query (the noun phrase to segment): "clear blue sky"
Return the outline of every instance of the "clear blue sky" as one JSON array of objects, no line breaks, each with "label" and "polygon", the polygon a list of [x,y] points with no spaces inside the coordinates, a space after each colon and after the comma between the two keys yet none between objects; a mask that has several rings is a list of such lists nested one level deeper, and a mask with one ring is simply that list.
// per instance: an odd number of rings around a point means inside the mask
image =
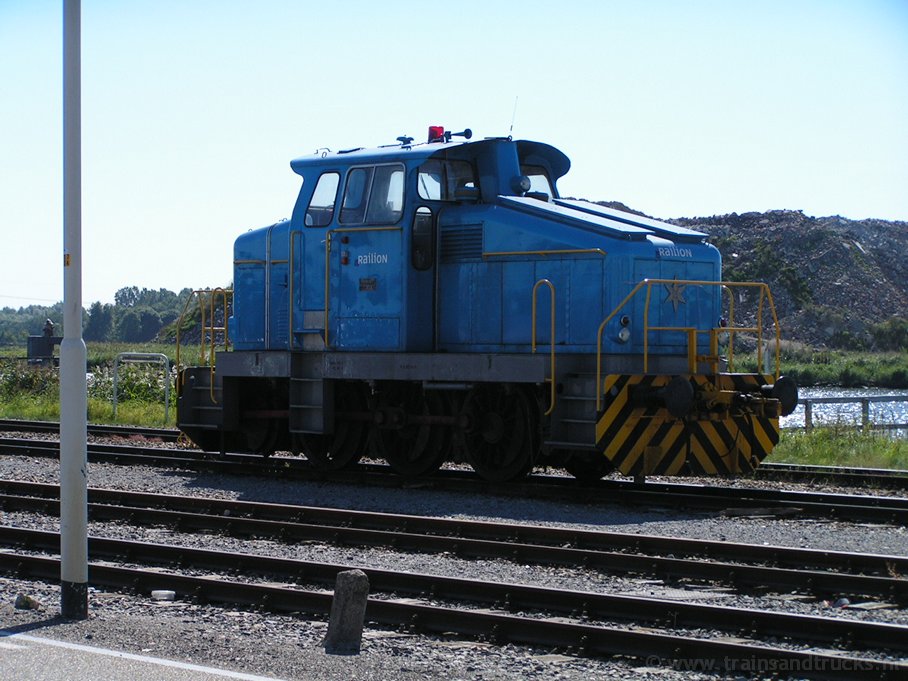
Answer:
[{"label": "clear blue sky", "polygon": [[[232,241],[239,233],[289,216],[300,183],[287,163],[322,146],[334,149],[390,143],[401,133],[422,138],[429,124],[472,128],[478,136],[507,135],[518,98],[514,137],[550,142],[568,154],[574,166],[561,185],[562,194],[597,200],[618,200],[659,218],[798,208],[809,215],[908,220],[908,0],[653,1],[586,0],[434,3],[398,1],[82,0],[84,303],[112,301],[115,290],[128,285],[158,289],[226,285],[231,279]],[[62,300],[62,0],[0,0],[0,308]]]}]

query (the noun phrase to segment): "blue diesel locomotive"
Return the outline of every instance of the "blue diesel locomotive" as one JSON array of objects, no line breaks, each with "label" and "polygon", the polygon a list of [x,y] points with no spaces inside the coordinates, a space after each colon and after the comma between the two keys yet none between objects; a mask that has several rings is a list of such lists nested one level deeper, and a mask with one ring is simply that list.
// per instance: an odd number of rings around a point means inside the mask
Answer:
[{"label": "blue diesel locomotive", "polygon": [[[198,366],[180,367],[178,415],[180,429],[203,450],[271,453],[276,450],[300,451],[321,470],[341,469],[366,456],[385,459],[396,472],[409,476],[429,475],[447,460],[467,462],[488,481],[514,480],[537,466],[562,467],[579,477],[596,478],[614,469],[625,475],[741,474],[753,470],[779,440],[779,416],[795,409],[798,388],[779,374],[779,330],[769,290],[764,283],[722,282],[720,255],[703,233],[584,201],[561,198],[556,183],[570,168],[569,158],[549,144],[501,137],[472,141],[469,129],[457,134],[433,125],[424,144],[405,136],[387,147],[320,152],[290,162],[303,183],[290,219],[241,235],[235,243],[233,292],[225,330],[230,345]],[[755,343],[763,373],[733,373],[734,337]]]}]

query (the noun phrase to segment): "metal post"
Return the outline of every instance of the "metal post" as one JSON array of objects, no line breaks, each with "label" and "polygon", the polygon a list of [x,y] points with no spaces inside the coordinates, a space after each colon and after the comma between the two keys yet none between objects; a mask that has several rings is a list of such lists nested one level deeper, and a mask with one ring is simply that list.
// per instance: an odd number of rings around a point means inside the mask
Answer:
[{"label": "metal post", "polygon": [[80,0],[63,0],[63,195],[64,334],[60,352],[60,462],[61,612],[65,618],[86,619],[88,615],[87,522],[87,421],[86,348],[82,335],[81,244],[81,116],[80,53]]}]

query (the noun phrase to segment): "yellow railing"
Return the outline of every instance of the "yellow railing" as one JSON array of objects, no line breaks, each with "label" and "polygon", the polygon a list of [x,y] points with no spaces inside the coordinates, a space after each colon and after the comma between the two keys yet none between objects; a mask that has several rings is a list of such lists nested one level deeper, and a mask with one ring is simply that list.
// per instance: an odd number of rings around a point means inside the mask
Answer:
[{"label": "yellow railing", "polygon": [[536,353],[537,305],[537,296],[538,288],[542,285],[548,286],[550,293],[551,318],[550,323],[550,353],[551,377],[546,379],[550,384],[550,405],[544,415],[548,416],[554,411],[556,400],[555,342],[556,326],[555,318],[556,310],[556,296],[555,287],[549,279],[539,279],[532,289],[531,342],[532,353]]},{"label": "yellow railing", "polygon": [[340,227],[326,231],[325,250],[325,274],[324,287],[325,291],[324,310],[324,332],[323,339],[326,348],[330,348],[329,335],[329,314],[330,292],[330,257],[333,235],[336,233],[345,232],[349,233],[353,232],[386,231],[401,231],[402,227],[362,227],[348,228]]},{"label": "yellow railing", "polygon": [[[775,340],[775,375],[777,379],[780,372],[781,333],[772,296],[767,284],[760,282],[723,282],[695,280],[661,279],[643,279],[631,291],[601,323],[597,332],[596,391],[596,411],[601,409],[602,375],[602,335],[606,326],[639,292],[642,288],[646,288],[643,325],[643,372],[648,373],[649,347],[649,331],[683,332],[687,334],[688,350],[688,373],[697,374],[697,364],[702,361],[709,362],[716,373],[718,366],[718,335],[726,332],[729,336],[728,367],[733,372],[734,333],[747,332],[757,334],[757,359],[759,367],[763,367],[763,317],[764,303],[768,303],[772,316]],[[728,325],[724,327],[719,326],[706,329],[698,329],[691,327],[649,326],[649,311],[653,285],[710,286],[719,286],[729,293],[730,301],[729,306]],[[755,327],[734,327],[734,292],[735,288],[754,288],[760,290]],[[709,334],[710,344],[710,355],[702,356],[697,354],[697,339],[699,334]]]},{"label": "yellow railing", "polygon": [[290,231],[290,244],[288,276],[289,282],[289,327],[288,350],[293,351],[294,325],[294,313],[295,305],[294,297],[295,289],[294,285],[295,279],[295,248],[297,237],[301,237],[301,232],[297,231]]},{"label": "yellow railing", "polygon": [[[218,288],[194,290],[187,299],[177,323],[176,332],[176,354],[175,358],[178,374],[182,379],[182,372],[180,334],[183,323],[192,302],[197,301],[201,319],[201,328],[199,364],[203,365],[207,364],[211,372],[210,391],[212,402],[217,403],[214,394],[214,374],[216,350],[221,344],[226,351],[230,344],[227,323],[228,312],[233,293],[231,289]],[[219,309],[223,310],[223,326],[215,326],[215,312]],[[223,344],[217,342],[218,332],[223,334]],[[206,301],[208,314],[206,320]],[[216,306],[219,301],[222,307]]]}]

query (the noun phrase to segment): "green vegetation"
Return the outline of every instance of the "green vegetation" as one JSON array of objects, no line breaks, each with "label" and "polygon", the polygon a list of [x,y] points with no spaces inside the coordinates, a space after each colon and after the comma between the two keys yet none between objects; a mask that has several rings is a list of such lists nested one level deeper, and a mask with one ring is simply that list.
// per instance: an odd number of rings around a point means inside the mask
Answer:
[{"label": "green vegetation", "polygon": [[[793,378],[801,387],[836,386],[845,388],[870,387],[908,389],[908,352],[881,352],[875,353],[835,350],[817,351],[807,346],[791,343],[782,343],[782,373]],[[757,370],[756,353],[735,354],[735,371],[752,372]]]},{"label": "green vegetation", "polygon": [[[90,422],[156,426],[164,424],[165,374],[162,365],[140,363],[136,364],[122,363],[118,371],[117,416],[113,417],[113,368],[117,354],[123,352],[157,353],[166,355],[172,366],[175,361],[175,346],[171,344],[143,344],[87,343],[88,393],[88,418]],[[23,348],[4,348],[0,353],[0,418],[18,418],[30,420],[59,420],[59,371],[48,366],[29,366],[20,359],[24,354]],[[199,363],[199,346],[188,346],[181,349],[181,361],[185,363]],[[171,402],[166,422],[172,426],[175,422],[174,372],[168,372]]]},{"label": "green vegetation", "polygon": [[[191,292],[188,288],[176,293],[165,289],[153,290],[132,286],[122,288],[115,293],[114,304],[93,303],[87,311],[83,310],[83,336],[87,342],[148,342],[167,335],[167,327],[177,320]],[[40,335],[47,318],[55,324],[54,334],[59,336],[63,335],[63,305],[61,301],[51,306],[34,305],[17,309],[7,307],[0,309],[0,345],[24,345],[28,335]]]},{"label": "green vegetation", "polygon": [[899,351],[908,351],[908,319],[898,317],[894,317],[875,325],[871,329],[871,334],[877,347],[884,350]]},{"label": "green vegetation", "polygon": [[908,440],[889,436],[884,432],[870,430],[862,431],[853,427],[835,425],[817,428],[810,431],[784,431],[780,441],[768,460],[773,462],[818,465],[902,469],[908,469]]}]

